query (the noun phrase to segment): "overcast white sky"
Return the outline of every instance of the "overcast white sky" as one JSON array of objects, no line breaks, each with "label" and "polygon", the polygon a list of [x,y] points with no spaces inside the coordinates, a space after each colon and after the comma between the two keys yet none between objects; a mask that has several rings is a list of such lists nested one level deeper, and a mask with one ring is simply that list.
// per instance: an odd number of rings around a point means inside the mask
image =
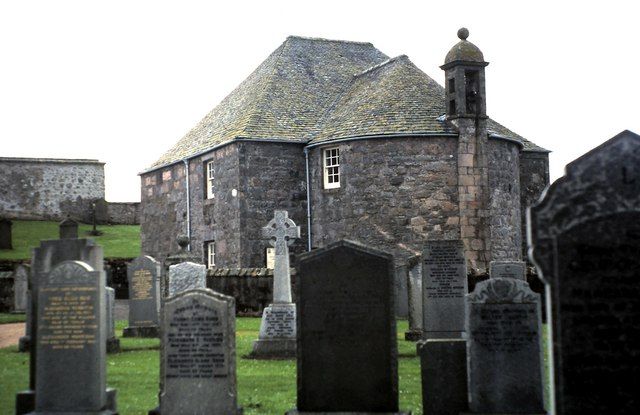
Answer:
[{"label": "overcast white sky", "polygon": [[487,61],[487,95],[489,116],[551,151],[551,180],[562,176],[565,164],[626,128],[640,134],[640,61],[639,34],[640,2],[485,1],[297,1],[87,1],[1,1],[0,6],[0,156],[76,158],[96,158],[106,163],[106,196],[109,201],[139,201],[139,172],[147,167],[180,138],[290,35],[296,35],[371,42],[390,57],[405,53],[419,67],[442,85],[443,73],[439,68],[447,51],[457,42],[456,30],[463,25],[470,30],[469,40],[481,48]]}]

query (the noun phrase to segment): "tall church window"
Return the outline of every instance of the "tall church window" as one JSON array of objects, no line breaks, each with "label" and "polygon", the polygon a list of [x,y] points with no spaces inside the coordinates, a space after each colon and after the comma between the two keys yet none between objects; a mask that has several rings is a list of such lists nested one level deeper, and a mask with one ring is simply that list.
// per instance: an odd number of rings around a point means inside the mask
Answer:
[{"label": "tall church window", "polygon": [[211,268],[215,267],[215,241],[210,241],[206,243],[207,259],[207,268]]},{"label": "tall church window", "polygon": [[324,181],[324,189],[340,188],[340,161],[339,148],[336,147],[323,150],[323,159]]},{"label": "tall church window", "polygon": [[207,199],[210,199],[214,198],[214,162],[208,162],[206,165],[206,179]]}]

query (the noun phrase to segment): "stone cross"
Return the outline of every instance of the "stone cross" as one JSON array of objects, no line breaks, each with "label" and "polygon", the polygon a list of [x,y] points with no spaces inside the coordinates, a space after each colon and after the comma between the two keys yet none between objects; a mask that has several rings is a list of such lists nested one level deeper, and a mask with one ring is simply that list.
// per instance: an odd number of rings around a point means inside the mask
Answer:
[{"label": "stone cross", "polygon": [[300,238],[300,227],[295,224],[292,220],[288,218],[288,211],[275,210],[274,217],[266,226],[262,228],[262,237],[270,239],[271,244],[275,249],[274,283],[273,290],[273,303],[292,303],[290,272],[289,253],[288,246],[292,245],[295,239]]}]

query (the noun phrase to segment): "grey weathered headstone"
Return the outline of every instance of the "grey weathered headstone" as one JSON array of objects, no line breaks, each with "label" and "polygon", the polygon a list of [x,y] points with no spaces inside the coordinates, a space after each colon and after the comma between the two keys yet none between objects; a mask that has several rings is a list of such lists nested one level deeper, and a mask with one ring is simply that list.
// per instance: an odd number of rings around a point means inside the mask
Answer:
[{"label": "grey weathered headstone", "polygon": [[300,256],[297,284],[298,329],[297,382],[297,409],[287,412],[293,414],[322,413],[361,414],[375,413],[398,414],[398,387],[396,330],[394,296],[394,269],[392,256],[357,243],[344,240]]},{"label": "grey weathered headstone", "polygon": [[[103,253],[102,248],[96,245],[92,240],[84,239],[63,239],[61,240],[53,240],[41,241],[40,246],[33,249],[30,274],[31,303],[29,307],[30,313],[31,344],[29,349],[30,355],[30,365],[29,390],[18,393],[16,399],[16,415],[21,415],[33,411],[35,407],[36,375],[36,369],[38,361],[38,352],[35,346],[38,330],[38,320],[37,316],[38,304],[38,292],[41,281],[45,281],[50,271],[61,262],[78,260],[89,264],[96,272],[103,271]],[[107,389],[107,397],[108,407],[115,412],[115,401],[116,391],[112,389]]]},{"label": "grey weathered headstone", "polygon": [[190,246],[190,240],[188,236],[184,235],[179,235],[176,239],[179,249],[178,251],[168,256],[164,261],[163,272],[160,278],[160,285],[161,299],[169,296],[168,289],[169,268],[173,265],[175,265],[186,262],[190,262],[196,264],[202,264],[202,258],[189,250]]},{"label": "grey weathered headstone", "polygon": [[188,262],[183,262],[169,267],[168,290],[168,295],[173,296],[181,292],[198,288],[206,288],[206,269],[205,265]]},{"label": "grey weathered headstone", "polygon": [[557,180],[548,188],[540,202],[529,210],[529,254],[546,286],[547,309],[552,328],[555,413],[559,415],[574,414],[640,414],[640,395],[634,379],[638,379],[640,372],[640,238],[640,135],[625,131],[567,165],[565,176]]},{"label": "grey weathered headstone", "polygon": [[32,343],[31,338],[31,331],[33,314],[31,305],[32,303],[31,295],[32,297],[32,291],[28,289],[27,294],[27,299],[26,304],[27,304],[25,316],[25,335],[20,337],[19,341],[18,350],[21,352],[30,352],[31,347]]},{"label": "grey weathered headstone", "polygon": [[296,238],[300,238],[300,228],[289,218],[287,211],[274,211],[274,218],[262,230],[263,237],[269,239],[271,245],[275,247],[273,292],[273,303],[264,308],[258,340],[254,341],[252,353],[249,355],[253,358],[283,358],[296,357],[296,306],[291,300],[291,284],[289,254],[288,246],[292,244]]},{"label": "grey weathered headstone", "polygon": [[471,413],[494,414],[544,414],[543,381],[540,296],[532,291],[526,282],[512,278],[492,278],[477,284],[473,293],[467,295],[467,344],[469,409]]},{"label": "grey weathered headstone", "polygon": [[123,337],[159,337],[160,288],[161,268],[161,264],[150,256],[141,256],[136,258],[127,265],[127,273],[129,293],[129,319],[128,326],[123,331]]},{"label": "grey weathered headstone", "polygon": [[526,281],[526,263],[522,261],[490,261],[490,278],[514,278]]},{"label": "grey weathered headstone", "polygon": [[66,219],[59,223],[59,239],[74,239],[78,238],[78,231],[79,223],[68,216]]},{"label": "grey weathered headstone", "polygon": [[54,267],[38,285],[38,331],[36,337],[36,346],[38,357],[36,372],[36,401],[35,414],[66,413],[98,414],[103,415],[112,414],[115,412],[107,409],[106,372],[105,281],[104,271],[96,271],[86,263],[78,261],[65,261]]},{"label": "grey weathered headstone", "polygon": [[115,328],[115,290],[107,286],[105,290],[106,298],[106,353],[116,353],[120,352],[120,340],[116,337]]},{"label": "grey weathered headstone", "polygon": [[408,289],[407,285],[408,273],[408,266],[404,264],[395,268],[395,272],[394,289],[396,297],[395,299],[396,309],[396,317],[401,318],[407,318],[409,313],[408,306]]},{"label": "grey weathered headstone", "polygon": [[14,271],[14,312],[21,313],[26,312],[27,306],[27,302],[28,282],[29,272],[28,268],[24,265],[18,265]]},{"label": "grey weathered headstone", "polygon": [[464,332],[465,316],[465,296],[468,290],[466,263],[463,244],[462,240],[427,241],[423,254],[423,315],[424,339],[435,338],[461,338]]},{"label": "grey weathered headstone", "polygon": [[161,415],[184,414],[210,414],[231,415],[243,413],[237,406],[237,392],[235,354],[235,299],[207,289],[192,289],[178,294],[167,299],[163,306],[162,327],[162,340],[163,344],[161,360],[163,379],[163,389],[160,395],[160,411]]},{"label": "grey weathered headstone", "polygon": [[13,249],[12,246],[12,221],[5,218],[0,218],[0,249],[5,249],[9,250]]},{"label": "grey weathered headstone", "polygon": [[423,310],[422,303],[423,299],[422,280],[422,261],[420,256],[415,256],[408,261],[407,287],[408,291],[408,319],[409,329],[405,334],[405,340],[410,341],[416,341],[421,339],[423,334]]},{"label": "grey weathered headstone", "polygon": [[423,414],[434,415],[457,415],[468,410],[466,342],[464,339],[428,339],[417,343],[417,353],[420,359],[423,409]]}]

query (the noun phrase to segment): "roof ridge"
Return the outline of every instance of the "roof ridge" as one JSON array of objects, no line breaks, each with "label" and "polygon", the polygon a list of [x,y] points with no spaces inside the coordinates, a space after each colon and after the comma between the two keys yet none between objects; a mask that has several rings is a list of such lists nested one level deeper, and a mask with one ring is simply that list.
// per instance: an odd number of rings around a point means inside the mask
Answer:
[{"label": "roof ridge", "polygon": [[371,42],[353,41],[347,40],[331,39],[315,37],[311,37],[295,35],[290,35],[287,37],[287,41],[291,39],[298,39],[314,41],[324,42],[346,43],[350,44],[373,45]]},{"label": "roof ridge", "polygon": [[390,58],[363,71],[354,75],[355,79],[356,78],[360,77],[377,70],[383,67],[401,60],[406,60],[410,62],[409,58],[406,54],[402,54],[397,56],[396,57]]}]

